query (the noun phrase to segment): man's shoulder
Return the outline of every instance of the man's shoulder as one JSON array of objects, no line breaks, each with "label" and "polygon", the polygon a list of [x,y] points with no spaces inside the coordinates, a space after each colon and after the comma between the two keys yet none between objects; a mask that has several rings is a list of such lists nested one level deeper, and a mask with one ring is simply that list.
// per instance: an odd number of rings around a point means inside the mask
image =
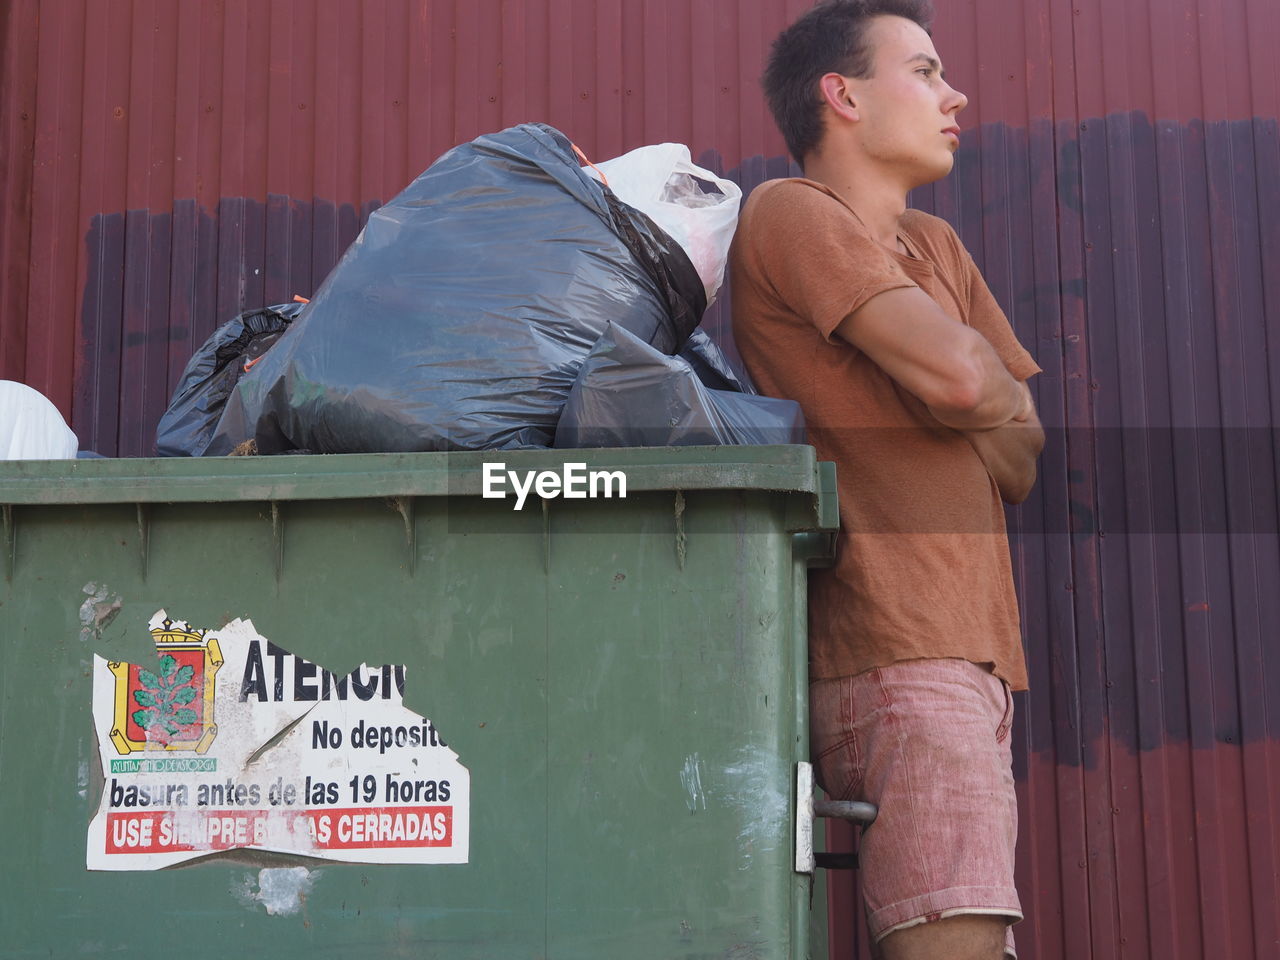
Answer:
[{"label": "man's shoulder", "polygon": [[765,181],[756,186],[748,196],[743,215],[753,214],[758,217],[790,217],[798,215],[809,215],[815,212],[838,215],[841,210],[847,210],[843,202],[826,186],[817,182],[800,178],[785,178]]},{"label": "man's shoulder", "polygon": [[735,243],[744,254],[748,248],[760,256],[773,257],[784,251],[811,250],[827,245],[844,245],[855,241],[860,233],[870,237],[854,212],[824,184],[800,178],[766,180],[752,190],[740,214]]}]

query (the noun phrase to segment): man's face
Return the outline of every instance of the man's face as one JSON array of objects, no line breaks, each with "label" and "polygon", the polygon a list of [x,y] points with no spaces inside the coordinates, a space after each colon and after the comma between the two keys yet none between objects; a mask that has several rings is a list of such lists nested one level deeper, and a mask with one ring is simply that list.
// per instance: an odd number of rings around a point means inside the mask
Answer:
[{"label": "man's face", "polygon": [[867,38],[874,55],[872,77],[851,81],[859,114],[858,137],[866,153],[876,161],[889,165],[913,187],[935,181],[950,172],[959,143],[957,115],[967,103],[967,98],[943,81],[940,60],[929,35],[915,22],[896,16],[878,16],[869,24]]}]

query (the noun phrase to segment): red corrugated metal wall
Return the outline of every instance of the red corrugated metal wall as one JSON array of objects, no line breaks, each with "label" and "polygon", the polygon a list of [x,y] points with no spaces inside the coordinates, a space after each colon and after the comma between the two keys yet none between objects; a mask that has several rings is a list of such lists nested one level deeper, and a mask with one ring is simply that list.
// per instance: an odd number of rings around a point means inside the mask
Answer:
[{"label": "red corrugated metal wall", "polygon": [[[1280,258],[1280,68],[1272,47],[1280,33],[1276,0],[939,0],[935,37],[953,83],[971,96],[956,173],[912,199],[955,223],[1022,338],[1045,369],[1036,390],[1049,437],[1036,494],[1010,517],[1034,690],[1019,699],[1020,885],[1028,920],[1017,929],[1023,959],[1280,958],[1280,588],[1276,426],[1280,405],[1280,274],[1263,266]],[[58,402],[87,448],[125,455],[147,454],[170,389],[193,348],[238,310],[312,292],[372,210],[453,143],[527,119],[550,121],[598,158],[667,138],[689,143],[698,159],[750,186],[789,167],[757,89],[767,43],[809,0],[9,0],[0,10],[0,377],[28,381]],[[853,889],[837,882],[833,957],[861,951]],[[706,322],[724,337],[726,302]]]},{"label": "red corrugated metal wall", "polygon": [[449,146],[531,118],[553,123],[596,157],[612,156],[641,143],[677,140],[726,158],[781,156],[783,148],[755,88],[766,43],[805,2],[577,0],[438,2],[419,0],[198,0],[15,0],[5,8],[5,195],[30,198],[34,215],[6,218],[2,376],[24,380],[51,395],[86,445],[108,455],[150,453],[153,428],[188,355],[218,324],[243,308],[312,292],[356,234],[364,218]]}]

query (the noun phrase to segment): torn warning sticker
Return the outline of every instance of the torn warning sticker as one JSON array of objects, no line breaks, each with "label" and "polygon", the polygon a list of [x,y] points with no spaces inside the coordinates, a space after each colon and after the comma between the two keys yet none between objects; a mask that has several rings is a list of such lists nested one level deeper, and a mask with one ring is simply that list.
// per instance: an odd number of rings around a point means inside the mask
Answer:
[{"label": "torn warning sticker", "polygon": [[98,870],[149,870],[227,850],[252,849],[344,861],[378,863],[464,863],[469,857],[469,774],[429,720],[403,707],[404,666],[362,666],[340,678],[260,637],[249,620],[237,620],[218,630],[197,629],[160,611],[150,623],[158,659],[149,665],[94,659],[93,713],[104,778],[103,794],[88,833],[87,866]]}]

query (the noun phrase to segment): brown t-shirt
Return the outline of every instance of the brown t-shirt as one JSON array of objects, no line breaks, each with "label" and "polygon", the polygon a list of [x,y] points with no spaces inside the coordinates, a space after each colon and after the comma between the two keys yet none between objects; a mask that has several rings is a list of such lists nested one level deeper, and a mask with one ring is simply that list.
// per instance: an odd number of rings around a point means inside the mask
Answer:
[{"label": "brown t-shirt", "polygon": [[876,241],[851,209],[825,186],[808,180],[779,180],[757,186],[742,211],[730,258],[735,342],[762,392],[800,402],[818,456],[837,463],[842,533],[834,566],[810,576],[810,673],[814,679],[848,676],[905,659],[953,657],[990,665],[1014,689],[1026,689],[1027,681],[1003,512],[997,486],[964,435],[938,422],[923,404],[835,332],[842,321],[872,297],[889,289],[919,286],[951,317],[983,334],[1015,378],[1024,380],[1041,369],[1019,343],[968,253],[946,221],[909,209],[900,221],[900,237],[910,254],[891,252]]}]

